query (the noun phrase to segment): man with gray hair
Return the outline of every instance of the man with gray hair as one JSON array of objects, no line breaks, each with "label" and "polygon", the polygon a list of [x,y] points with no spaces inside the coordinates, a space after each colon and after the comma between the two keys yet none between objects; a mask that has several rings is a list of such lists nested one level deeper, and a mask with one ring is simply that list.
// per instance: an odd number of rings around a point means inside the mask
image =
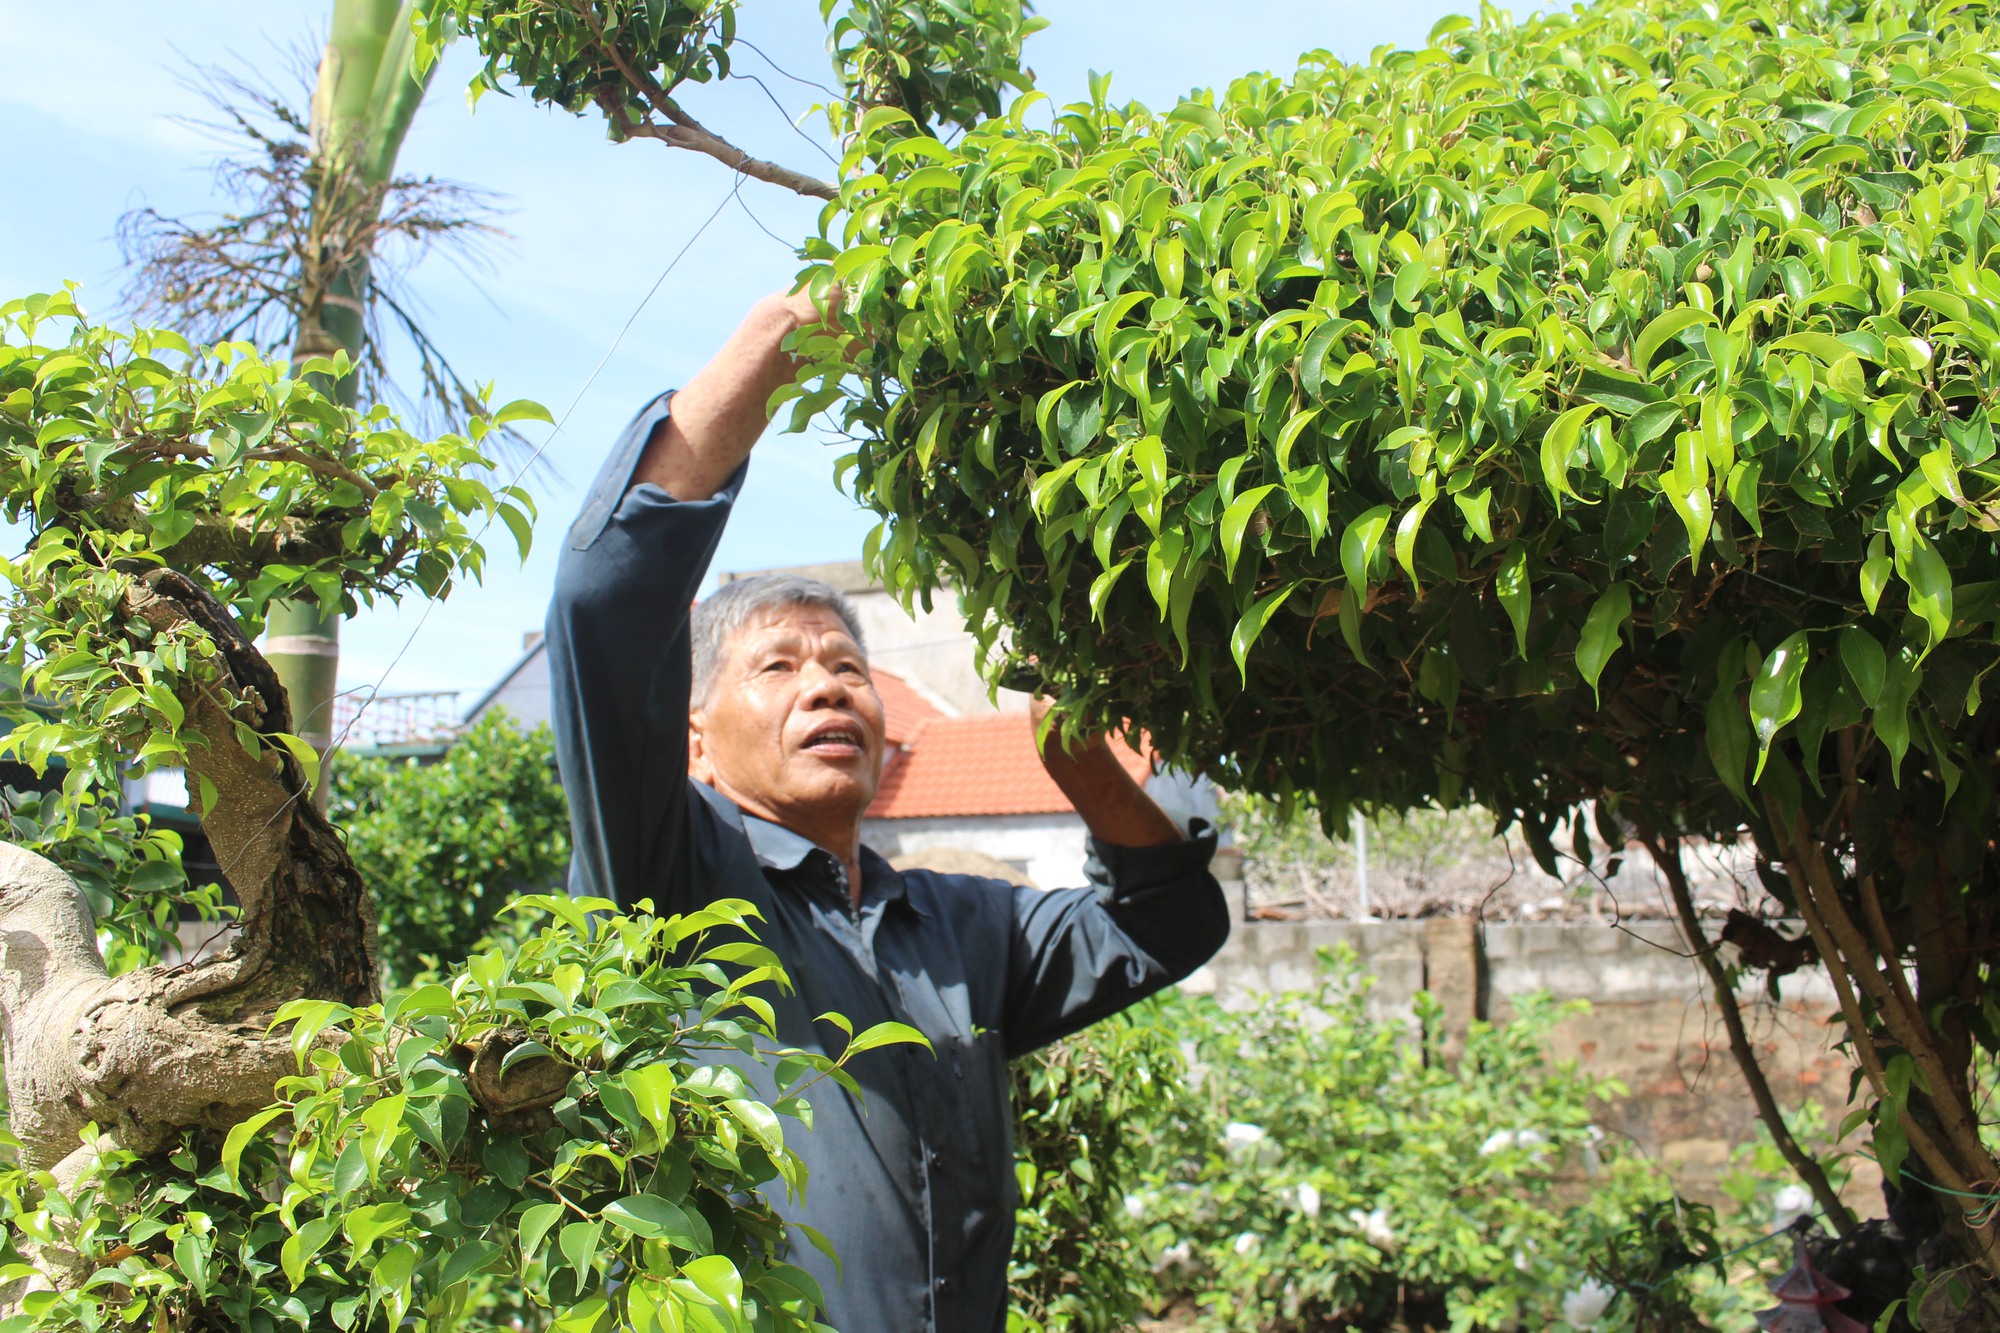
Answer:
[{"label": "man with gray hair", "polygon": [[[558,751],[573,824],[572,891],[678,914],[723,897],[748,900],[762,913],[761,936],[787,967],[795,992],[769,995],[781,1043],[838,1055],[845,1039],[814,1016],[836,1011],[859,1029],[890,1020],[921,1030],[933,1047],[889,1046],[858,1055],[849,1067],[864,1098],[823,1082],[812,1095],[812,1127],[786,1130],[810,1170],[804,1198],[776,1201],[787,1219],[828,1237],[841,1255],[838,1267],[804,1244],[789,1256],[822,1284],[827,1322],[846,1333],[998,1333],[1006,1327],[1006,1273],[1016,1199],[1006,1060],[1084,1027],[1191,973],[1220,946],[1229,931],[1224,899],[1208,871],[1213,835],[1189,836],[1150,799],[1099,739],[1069,749],[1051,738],[1041,758],[1092,834],[1091,887],[1051,892],[971,876],[897,870],[860,843],[860,826],[880,780],[886,731],[858,620],[842,595],[815,581],[776,575],[730,583],[690,612],[776,391],[795,374],[784,340],[820,315],[801,292],[762,300],[714,358],[678,392],[658,397],[631,424],[600,475],[563,549],[547,634]],[[748,1060],[738,1066],[759,1097],[775,1098],[769,1071]]]}]

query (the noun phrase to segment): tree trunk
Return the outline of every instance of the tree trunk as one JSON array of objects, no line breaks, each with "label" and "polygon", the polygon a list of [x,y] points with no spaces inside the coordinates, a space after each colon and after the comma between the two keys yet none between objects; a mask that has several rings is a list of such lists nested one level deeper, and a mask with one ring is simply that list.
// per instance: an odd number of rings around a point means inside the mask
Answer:
[{"label": "tree trunk", "polygon": [[265,736],[292,730],[287,700],[275,674],[213,597],[174,570],[155,570],[133,577],[124,595],[126,613],[160,631],[193,623],[222,647],[220,676],[183,689],[187,731],[203,738],[189,745],[191,790],[207,783],[215,795],[203,824],[242,910],[228,948],[189,964],[161,965],[114,978],[106,976],[89,910],[75,883],[49,861],[16,847],[0,843],[0,1026],[11,1120],[26,1167],[68,1177],[94,1153],[78,1136],[93,1121],[115,1146],[142,1153],[158,1150],[186,1127],[226,1128],[270,1101],[276,1080],[296,1067],[287,1041],[266,1034],[271,1015],[286,1001],[307,996],[363,1006],[378,998],[374,906],[339,837],[310,801],[302,768],[279,746],[251,755],[235,739],[238,722]]}]

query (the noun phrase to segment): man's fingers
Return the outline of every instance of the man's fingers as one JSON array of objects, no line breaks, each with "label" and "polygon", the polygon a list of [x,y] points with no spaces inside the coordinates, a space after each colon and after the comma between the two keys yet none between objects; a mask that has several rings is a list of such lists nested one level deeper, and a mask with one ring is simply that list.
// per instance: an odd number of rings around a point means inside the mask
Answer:
[{"label": "man's fingers", "polygon": [[803,283],[781,296],[796,323],[801,327],[823,322],[841,310],[845,297],[845,287],[836,279],[824,291],[823,304],[815,300],[811,292],[809,283]]}]

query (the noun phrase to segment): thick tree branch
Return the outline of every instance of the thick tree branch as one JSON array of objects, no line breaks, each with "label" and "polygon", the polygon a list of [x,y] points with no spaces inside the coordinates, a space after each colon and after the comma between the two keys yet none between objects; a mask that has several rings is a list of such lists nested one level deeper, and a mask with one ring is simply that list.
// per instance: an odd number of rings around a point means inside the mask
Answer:
[{"label": "thick tree branch", "polygon": [[[1789,816],[1768,798],[1766,806],[1800,910],[1832,980],[1853,1047],[1877,1100],[1884,1110],[1894,1107],[1883,1062],[1855,988],[1855,977],[1874,971],[1874,965],[1839,900],[1827,866],[1802,817],[1793,811]],[[1999,1174],[1974,1129],[1969,1152],[1962,1136],[1954,1130],[1949,1084],[1939,1080],[1930,1106],[1946,1139],[1942,1143],[1906,1105],[1895,1113],[1911,1151],[1942,1187],[1968,1195]],[[1975,1229],[1966,1213],[1947,1209],[1963,1237],[1989,1274],[2000,1273],[2000,1229],[1990,1220]],[[1936,1056],[1920,1033],[1918,1049],[1911,1049],[1902,1036],[1894,1037],[1923,1068],[1925,1055]],[[1849,936],[1862,953],[1857,958],[1845,955],[1839,938]],[[1880,1012],[1895,1035],[1896,1012],[1892,1009]],[[1877,972],[1873,981],[1885,997],[1890,991]],[[1837,936],[1831,920],[1837,916],[1845,924]]]},{"label": "thick tree branch", "polygon": [[752,156],[709,131],[679,109],[669,97],[661,100],[674,107],[672,123],[634,122],[613,95],[601,91],[596,99],[622,138],[648,137],[681,148],[709,155],[743,175],[793,191],[804,196],[830,200],[838,197],[837,185]]}]

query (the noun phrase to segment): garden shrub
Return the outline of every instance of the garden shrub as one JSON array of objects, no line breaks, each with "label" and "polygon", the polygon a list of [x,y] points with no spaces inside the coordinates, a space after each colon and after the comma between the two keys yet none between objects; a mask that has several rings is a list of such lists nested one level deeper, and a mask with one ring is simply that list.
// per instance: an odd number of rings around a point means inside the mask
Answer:
[{"label": "garden shrub", "polygon": [[1158,1294],[1128,1209],[1153,1136],[1183,1095],[1185,1066],[1176,1037],[1158,1022],[1154,1006],[1113,1016],[1061,1042],[1017,1060],[1012,1067],[1016,1170],[1021,1195],[1011,1264],[1009,1333],[1115,1333],[1130,1327]]},{"label": "garden shrub", "polygon": [[[1582,1282],[1588,1256],[1578,1248],[1578,1220],[1557,1202],[1567,1193],[1579,1207],[1625,1206],[1638,1192],[1665,1193],[1660,1180],[1640,1164],[1625,1161],[1591,1124],[1591,1099],[1624,1095],[1621,1085],[1546,1064],[1545,1039],[1554,1022],[1581,1009],[1529,998],[1506,1026],[1475,1024],[1455,1065],[1441,1058],[1441,1008],[1425,993],[1417,997],[1417,1031],[1367,1015],[1368,984],[1347,956],[1336,961],[1317,990],[1268,996],[1234,1013],[1205,998],[1179,998],[1159,1018],[1193,1044],[1196,1080],[1189,1109],[1166,1125],[1142,1193],[1148,1253],[1165,1263],[1170,1287],[1197,1296],[1213,1325],[1231,1329],[1333,1326],[1386,1327],[1398,1318],[1461,1327],[1500,1327],[1516,1316],[1537,1329],[1554,1324],[1562,1296]],[[1597,1163],[1586,1188],[1564,1187],[1562,1172],[1583,1175],[1585,1162]]]},{"label": "garden shrub", "polygon": [[[683,917],[619,916],[610,902],[538,895],[514,906],[555,917],[512,953],[485,951],[437,981],[360,1010],[329,1001],[297,1000],[278,1016],[298,1053],[300,1074],[280,1084],[277,1103],[220,1136],[190,1131],[169,1154],[145,1158],[111,1147],[67,1190],[15,1167],[0,1172],[0,1211],[12,1234],[0,1282],[34,1274],[18,1240],[72,1254],[91,1274],[65,1291],[30,1294],[5,1333],[89,1333],[114,1326],[169,1330],[405,1329],[417,1333],[531,1327],[585,1333],[614,1328],[644,1333],[769,1333],[811,1329],[820,1294],[813,1277],[779,1258],[790,1237],[763,1192],[805,1188],[802,1164],[785,1142],[785,1121],[810,1117],[802,1094],[822,1076],[848,1082],[846,1071],[825,1057],[773,1049],[758,989],[783,982],[773,955],[745,937],[754,908],[725,900]],[[789,1095],[771,1105],[760,1102],[731,1061],[775,1060]],[[484,1112],[505,1073],[543,1062],[504,1114]],[[855,1049],[908,1033],[857,1033]]]},{"label": "garden shrub", "polygon": [[455,739],[439,760],[423,765],[413,759],[344,755],[334,767],[329,813],[345,834],[349,851],[375,897],[381,960],[388,983],[405,985],[420,974],[462,961],[481,944],[504,905],[524,894],[560,890],[567,872],[569,849],[568,807],[555,769],[552,737],[546,725],[525,731],[501,709],[492,711]]},{"label": "garden shrub", "polygon": [[1581,1007],[1528,998],[1508,1025],[1475,1024],[1455,1065],[1441,1058],[1437,1004],[1420,993],[1414,1022],[1369,1017],[1367,981],[1345,953],[1331,956],[1316,989],[1257,998],[1233,1011],[1208,998],[1171,993],[1021,1062],[1015,1074],[1024,1188],[1015,1246],[1013,1331],[1129,1329],[1139,1309],[1194,1305],[1199,1328],[1267,1333],[1325,1329],[1584,1329],[1749,1328],[1749,1311],[1762,1306],[1757,1264],[1790,1259],[1787,1247],[1755,1245],[1786,1218],[1773,1215],[1771,1176],[1781,1164],[1765,1146],[1728,1183],[1733,1202],[1722,1211],[1677,1197],[1663,1173],[1591,1124],[1592,1102],[1625,1090],[1546,1059],[1549,1028]]}]

